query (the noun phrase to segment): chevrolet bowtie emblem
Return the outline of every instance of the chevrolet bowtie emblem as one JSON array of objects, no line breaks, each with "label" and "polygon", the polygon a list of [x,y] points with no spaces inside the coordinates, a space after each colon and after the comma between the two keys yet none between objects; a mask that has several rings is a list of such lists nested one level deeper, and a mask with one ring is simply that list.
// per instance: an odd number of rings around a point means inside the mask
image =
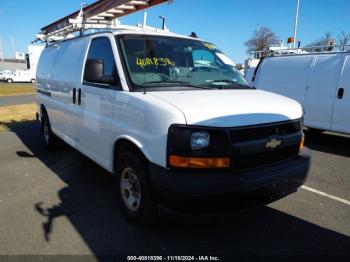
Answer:
[{"label": "chevrolet bowtie emblem", "polygon": [[272,139],[270,141],[266,143],[266,148],[273,149],[274,149],[281,145],[282,144],[282,140]]}]

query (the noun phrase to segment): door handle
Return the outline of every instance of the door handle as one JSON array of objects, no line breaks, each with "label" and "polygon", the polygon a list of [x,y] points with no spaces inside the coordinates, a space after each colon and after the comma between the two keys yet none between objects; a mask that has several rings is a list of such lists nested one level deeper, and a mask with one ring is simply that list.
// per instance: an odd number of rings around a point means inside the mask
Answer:
[{"label": "door handle", "polygon": [[81,88],[79,88],[78,91],[78,105],[81,105]]},{"label": "door handle", "polygon": [[73,104],[77,103],[76,102],[76,88],[73,88]]},{"label": "door handle", "polygon": [[339,88],[338,90],[337,97],[338,99],[342,99],[344,94],[344,88]]}]

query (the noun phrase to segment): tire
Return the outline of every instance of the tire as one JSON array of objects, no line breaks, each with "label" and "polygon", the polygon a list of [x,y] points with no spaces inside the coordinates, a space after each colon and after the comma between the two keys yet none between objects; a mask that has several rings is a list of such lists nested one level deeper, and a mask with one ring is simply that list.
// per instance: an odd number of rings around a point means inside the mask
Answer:
[{"label": "tire", "polygon": [[35,84],[33,83],[35,83],[35,79],[31,79],[31,83]]},{"label": "tire", "polygon": [[157,207],[153,198],[153,194],[151,185],[148,174],[147,162],[141,154],[133,150],[129,150],[121,153],[117,163],[116,181],[116,185],[119,202],[119,207],[128,220],[137,225],[144,226],[150,226],[157,220]]},{"label": "tire", "polygon": [[52,131],[50,122],[48,117],[46,113],[44,113],[42,117],[42,132],[44,144],[46,149],[51,152],[55,151],[57,148],[58,140],[54,133]]},{"label": "tire", "polygon": [[13,80],[11,79],[7,79],[8,84],[9,83],[13,83]]}]

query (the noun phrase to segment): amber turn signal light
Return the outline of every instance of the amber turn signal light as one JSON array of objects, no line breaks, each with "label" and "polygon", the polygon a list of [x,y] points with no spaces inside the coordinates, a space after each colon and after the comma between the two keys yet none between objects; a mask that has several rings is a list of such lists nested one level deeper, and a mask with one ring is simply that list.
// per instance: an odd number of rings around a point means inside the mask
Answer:
[{"label": "amber turn signal light", "polygon": [[304,142],[305,140],[304,135],[301,140],[299,149],[301,152],[304,148]]},{"label": "amber turn signal light", "polygon": [[187,168],[226,168],[230,167],[230,158],[208,158],[188,157],[184,157],[172,155],[170,155],[169,158],[169,163],[172,167]]}]

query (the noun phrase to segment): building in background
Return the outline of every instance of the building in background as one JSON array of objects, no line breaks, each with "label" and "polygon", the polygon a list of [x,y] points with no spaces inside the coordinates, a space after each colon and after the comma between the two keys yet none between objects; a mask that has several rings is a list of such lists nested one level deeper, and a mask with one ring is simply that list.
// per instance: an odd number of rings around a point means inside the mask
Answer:
[{"label": "building in background", "polygon": [[21,52],[16,52],[15,55],[15,59],[18,60],[25,60],[25,53]]}]

